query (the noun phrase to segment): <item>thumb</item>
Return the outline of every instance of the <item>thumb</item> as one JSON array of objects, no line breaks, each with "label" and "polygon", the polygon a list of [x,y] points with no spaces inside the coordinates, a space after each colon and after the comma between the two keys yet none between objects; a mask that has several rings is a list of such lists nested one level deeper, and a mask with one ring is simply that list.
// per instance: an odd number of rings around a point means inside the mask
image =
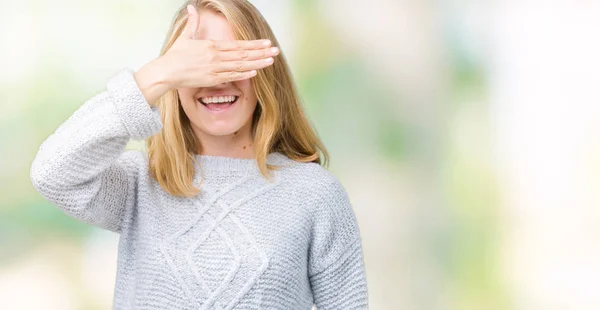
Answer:
[{"label": "thumb", "polygon": [[182,37],[188,39],[195,39],[195,34],[197,30],[198,26],[198,13],[192,4],[188,5],[187,4],[188,18]]}]

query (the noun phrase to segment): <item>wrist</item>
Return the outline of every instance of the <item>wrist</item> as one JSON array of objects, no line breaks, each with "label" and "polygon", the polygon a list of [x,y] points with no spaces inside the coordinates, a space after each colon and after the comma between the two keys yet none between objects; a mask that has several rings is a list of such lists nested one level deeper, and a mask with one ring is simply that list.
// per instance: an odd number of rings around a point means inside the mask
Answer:
[{"label": "wrist", "polygon": [[151,106],[154,106],[157,100],[171,88],[166,73],[162,65],[161,58],[157,58],[148,63],[134,73],[134,78],[146,100]]}]

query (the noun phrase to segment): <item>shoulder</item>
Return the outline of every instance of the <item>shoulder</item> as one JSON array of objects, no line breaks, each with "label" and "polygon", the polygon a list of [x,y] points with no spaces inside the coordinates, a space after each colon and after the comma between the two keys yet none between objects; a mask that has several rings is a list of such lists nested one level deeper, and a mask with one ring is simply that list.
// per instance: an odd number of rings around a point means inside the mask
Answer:
[{"label": "shoulder", "polygon": [[349,196],[345,187],[339,178],[331,171],[319,164],[314,162],[297,162],[287,158],[287,163],[281,169],[282,182],[292,189],[295,194],[302,200],[304,204],[311,206],[316,213],[326,212],[327,213],[339,211],[339,209],[351,209]]},{"label": "shoulder", "polygon": [[277,163],[281,168],[280,174],[283,176],[284,182],[291,183],[296,186],[298,190],[308,194],[320,196],[333,191],[339,191],[344,189],[340,181],[335,174],[318,163],[312,162],[298,162],[281,155],[281,159]]},{"label": "shoulder", "polygon": [[121,167],[125,168],[129,175],[137,175],[146,173],[149,169],[148,160],[148,155],[145,151],[130,149],[122,152],[117,161]]},{"label": "shoulder", "polygon": [[140,164],[148,163],[148,154],[145,152],[140,150],[134,149],[128,149],[123,151],[119,157],[119,160],[124,162]]}]

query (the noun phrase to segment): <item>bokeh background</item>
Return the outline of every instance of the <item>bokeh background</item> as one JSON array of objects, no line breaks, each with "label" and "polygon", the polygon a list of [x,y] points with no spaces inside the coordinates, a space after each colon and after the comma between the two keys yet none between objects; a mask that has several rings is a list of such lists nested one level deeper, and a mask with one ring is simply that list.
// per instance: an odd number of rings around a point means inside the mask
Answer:
[{"label": "bokeh background", "polygon": [[[332,154],[331,168],[348,190],[361,229],[367,272],[371,309],[525,309],[600,309],[600,35],[600,5],[599,1],[389,0],[252,0],[271,24],[291,65],[309,117]],[[0,1],[0,309],[109,309],[112,302],[118,235],[85,225],[66,216],[37,193],[29,180],[30,165],[41,142],[87,99],[104,88],[106,80],[123,66],[138,69],[157,55],[174,13],[183,2],[158,0],[50,1]],[[140,148],[143,143],[133,140],[128,148]]]}]

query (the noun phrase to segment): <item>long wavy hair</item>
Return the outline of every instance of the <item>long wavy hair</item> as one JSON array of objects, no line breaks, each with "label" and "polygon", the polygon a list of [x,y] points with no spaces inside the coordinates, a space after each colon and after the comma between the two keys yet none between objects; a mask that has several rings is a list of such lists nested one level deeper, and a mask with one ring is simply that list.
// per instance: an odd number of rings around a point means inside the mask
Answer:
[{"label": "long wavy hair", "polygon": [[[252,119],[252,136],[254,148],[254,155],[261,173],[266,179],[270,180],[270,171],[278,167],[266,164],[267,155],[272,152],[279,152],[296,161],[303,162],[315,162],[327,167],[329,163],[329,155],[324,145],[307,119],[301,106],[300,99],[287,62],[281,50],[273,65],[259,70],[253,81],[253,87],[258,99],[258,103]],[[189,119],[183,109],[176,89],[171,89],[155,103],[159,109],[163,126],[161,131],[146,140],[151,174],[163,189],[173,195],[185,197],[195,196],[201,192],[193,183],[196,161],[195,154],[202,147],[193,131]],[[262,15],[252,4],[245,0],[192,0],[185,3],[177,12],[160,53],[161,56],[165,54],[184,30],[187,19],[186,5],[191,4],[196,8],[211,10],[225,17],[232,27],[237,40],[271,39],[273,46],[280,46],[270,27]]]}]

